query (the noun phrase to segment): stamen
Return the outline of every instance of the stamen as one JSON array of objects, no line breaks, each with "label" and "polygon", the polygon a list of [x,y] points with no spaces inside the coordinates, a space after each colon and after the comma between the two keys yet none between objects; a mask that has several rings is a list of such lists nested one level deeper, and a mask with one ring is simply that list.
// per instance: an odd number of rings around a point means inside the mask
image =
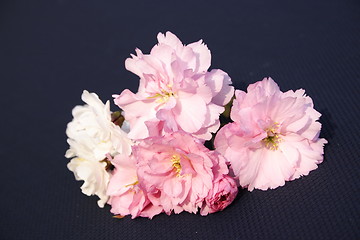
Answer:
[{"label": "stamen", "polygon": [[134,183],[128,184],[123,187],[125,187],[134,186],[138,184],[139,182],[137,179]]},{"label": "stamen", "polygon": [[176,174],[177,172],[177,177],[181,176],[180,175],[181,169],[180,156],[176,154],[172,155],[171,162],[173,163],[172,165],[175,169]]},{"label": "stamen", "polygon": [[278,133],[278,129],[280,125],[279,123],[275,122],[272,126],[266,129],[267,137],[261,140],[264,142],[265,147],[273,151],[278,150],[279,144],[282,140],[279,135],[281,135]]},{"label": "stamen", "polygon": [[148,97],[148,99],[152,99],[156,98],[157,99],[156,102],[159,103],[164,103],[168,101],[171,97],[176,97],[176,94],[172,91],[172,87],[171,85],[167,85],[168,89],[169,90],[165,90],[163,89],[159,92],[161,93],[157,93],[152,96]]}]

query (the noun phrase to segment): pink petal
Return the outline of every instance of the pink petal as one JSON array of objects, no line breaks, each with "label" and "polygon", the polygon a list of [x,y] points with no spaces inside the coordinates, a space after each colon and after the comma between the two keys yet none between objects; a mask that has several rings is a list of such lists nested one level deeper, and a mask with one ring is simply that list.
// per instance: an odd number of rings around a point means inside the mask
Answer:
[{"label": "pink petal", "polygon": [[206,74],[206,81],[207,85],[211,88],[214,98],[213,96],[212,102],[220,106],[224,106],[225,105],[230,101],[234,94],[234,87],[230,86],[232,82],[228,74],[218,69],[216,69]]},{"label": "pink petal", "polygon": [[176,120],[180,127],[185,131],[190,133],[197,132],[202,127],[205,122],[205,118],[207,110],[206,104],[200,96],[196,95],[189,95],[185,93],[179,93],[179,98],[181,94],[181,99],[176,106],[173,111],[176,115]]},{"label": "pink petal", "polygon": [[158,42],[161,44],[163,44],[174,47],[174,49],[181,48],[184,46],[177,36],[172,33],[168,31],[166,34],[160,33],[157,35]]},{"label": "pink petal", "polygon": [[210,51],[205,44],[203,44],[202,40],[197,41],[199,42],[192,43],[188,45],[187,46],[191,48],[197,57],[198,61],[198,68],[194,70],[196,71],[194,72],[206,72],[210,66],[211,62],[211,55]]}]

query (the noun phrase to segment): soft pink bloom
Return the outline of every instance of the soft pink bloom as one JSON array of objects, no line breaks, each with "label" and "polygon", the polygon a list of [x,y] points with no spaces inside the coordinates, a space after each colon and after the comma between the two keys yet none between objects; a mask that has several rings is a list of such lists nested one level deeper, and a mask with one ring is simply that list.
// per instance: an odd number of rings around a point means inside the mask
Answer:
[{"label": "soft pink bloom", "polygon": [[136,170],[135,159],[131,156],[122,155],[118,154],[113,159],[109,156],[112,163],[115,167],[115,169],[109,183],[107,191],[107,195],[110,196],[108,203],[112,206],[111,211],[114,214],[125,216],[130,214],[134,218],[139,216],[152,218],[153,216],[158,214],[162,212],[162,208],[157,206],[153,206],[142,189],[139,186]]},{"label": "soft pink bloom", "polygon": [[216,175],[226,173],[228,170],[224,158],[216,152],[208,150],[199,140],[186,133],[177,132],[163,137],[154,137],[145,139],[136,146],[133,147],[133,153],[137,163],[137,173],[140,186],[147,194],[149,199],[154,206],[163,208],[165,213],[170,214],[172,212],[179,213],[185,210],[195,214],[202,205],[204,200],[213,188],[213,183]]},{"label": "soft pink bloom", "polygon": [[284,185],[286,181],[293,180],[303,175],[308,175],[310,171],[316,169],[318,164],[323,161],[323,146],[328,141],[319,138],[321,124],[317,121],[321,114],[314,109],[312,99],[305,95],[305,91],[301,89],[296,91],[281,92],[277,84],[270,77],[249,86],[246,93],[237,89],[235,93],[236,98],[231,109],[231,118],[234,122],[226,125],[219,131],[215,139],[215,148],[222,153],[229,162],[234,173],[242,187],[247,187],[251,191],[255,188],[264,190]]},{"label": "soft pink bloom", "polygon": [[216,132],[219,127],[219,116],[224,110],[223,106],[229,102],[234,92],[229,76],[221,70],[213,70],[207,73],[211,60],[211,55],[209,50],[202,40],[185,46],[174,34],[167,31],[166,35],[159,33],[157,38],[159,43],[152,48],[150,54],[143,54],[140,49],[136,49],[136,54],[126,60],[125,65],[127,69],[140,77],[140,85],[137,93],[132,93],[128,88],[119,95],[114,95],[116,104],[124,110],[126,120],[130,122],[131,130],[128,136],[133,139],[142,139],[154,136],[161,136],[165,134],[180,131],[186,132],[206,140],[211,138],[211,132]]},{"label": "soft pink bloom", "polygon": [[238,192],[237,184],[233,178],[227,175],[224,175],[220,178],[219,178],[214,182],[213,187],[209,192],[208,196],[205,199],[204,204],[200,211],[201,215],[205,215],[219,211],[221,211],[229,205],[230,205],[235,198]]}]

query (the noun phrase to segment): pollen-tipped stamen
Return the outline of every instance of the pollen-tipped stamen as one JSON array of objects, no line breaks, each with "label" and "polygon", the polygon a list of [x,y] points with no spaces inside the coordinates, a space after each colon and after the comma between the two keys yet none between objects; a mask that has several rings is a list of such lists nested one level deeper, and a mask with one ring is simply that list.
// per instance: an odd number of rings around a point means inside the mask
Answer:
[{"label": "pollen-tipped stamen", "polygon": [[163,89],[161,89],[160,93],[157,93],[152,96],[148,97],[148,99],[156,99],[156,102],[160,103],[164,103],[168,101],[171,97],[176,97],[176,95],[173,91],[172,89],[172,85],[167,85],[167,90]]},{"label": "pollen-tipped stamen", "polygon": [[278,150],[279,146],[279,144],[282,140],[279,133],[278,134],[279,123],[275,122],[272,126],[266,129],[267,137],[261,140],[264,142],[265,147],[273,151]]},{"label": "pollen-tipped stamen", "polygon": [[173,154],[171,159],[172,165],[175,169],[175,171],[177,174],[177,176],[180,176],[181,169],[182,169],[180,161],[180,156],[175,154]]},{"label": "pollen-tipped stamen", "polygon": [[125,185],[125,187],[134,186],[138,184],[139,182],[137,179],[135,182]]}]

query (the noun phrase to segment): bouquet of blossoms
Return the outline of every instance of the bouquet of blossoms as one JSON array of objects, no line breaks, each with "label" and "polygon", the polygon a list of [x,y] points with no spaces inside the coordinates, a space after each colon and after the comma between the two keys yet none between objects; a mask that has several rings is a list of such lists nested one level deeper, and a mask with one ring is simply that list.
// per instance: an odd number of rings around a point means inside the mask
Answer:
[{"label": "bouquet of blossoms", "polygon": [[[248,86],[247,91],[235,90],[227,73],[218,69],[209,71],[211,60],[210,51],[201,40],[185,46],[174,34],[167,31],[166,35],[158,33],[158,44],[152,48],[150,54],[144,54],[139,49],[125,61],[125,68],[140,77],[138,92],[134,93],[126,89],[118,95],[113,95],[114,103],[119,107],[119,111],[111,112],[109,101],[104,104],[95,93],[84,91],[81,97],[86,104],[82,106],[77,106],[72,110],[73,120],[68,124],[66,132],[70,147],[66,153],[66,158],[72,158],[67,167],[74,173],[76,180],[83,180],[82,192],[87,195],[95,195],[99,197],[98,205],[103,208],[106,203],[111,205],[111,212],[120,218],[127,215],[150,218],[162,212],[169,214],[185,211],[205,215],[223,210],[235,199],[239,187],[264,190],[275,188],[309,173],[323,160],[323,147],[327,140],[319,138],[321,124],[317,121],[321,115],[313,107],[312,99],[306,95],[304,90],[282,92],[270,77]],[[230,118],[229,124],[220,124],[220,115],[225,111]],[[203,145],[210,140],[214,146],[211,150]]]}]

